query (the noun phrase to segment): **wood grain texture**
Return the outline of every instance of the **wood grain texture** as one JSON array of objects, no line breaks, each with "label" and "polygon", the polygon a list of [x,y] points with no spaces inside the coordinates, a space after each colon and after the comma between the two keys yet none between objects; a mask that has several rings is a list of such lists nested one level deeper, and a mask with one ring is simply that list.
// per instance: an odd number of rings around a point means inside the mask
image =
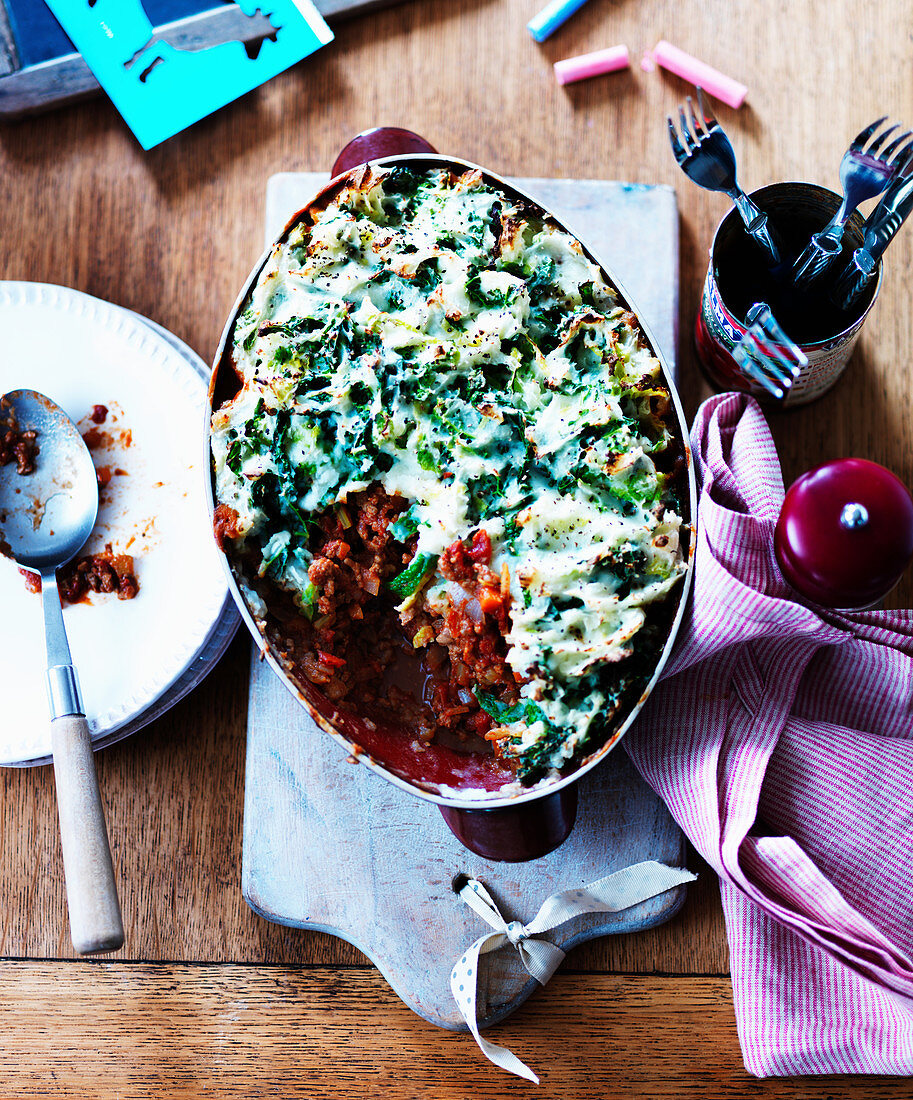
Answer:
[{"label": "wood grain texture", "polygon": [[[422,132],[438,149],[467,156],[505,175],[617,178],[675,186],[682,214],[680,383],[689,413],[709,391],[694,362],[689,339],[714,227],[727,210],[727,199],[692,187],[672,162],[663,120],[689,89],[668,73],[643,74],[636,62],[662,37],[749,84],[748,104],[737,112],[715,105],[739,155],[740,180],[748,190],[775,180],[802,179],[835,187],[840,156],[849,137],[882,113],[913,121],[913,67],[908,63],[913,18],[907,1],[818,0],[628,0],[588,4],[546,44],[537,47],[524,28],[543,0],[424,0],[338,24],[334,45],[147,155],[140,150],[110,104],[102,99],[0,128],[0,278],[59,282],[128,306],[164,324],[205,356],[211,356],[238,288],[260,250],[265,180],[277,171],[324,170],[353,132],[384,123]],[[158,970],[132,969],[135,1003],[148,1005],[131,1032],[100,987],[76,983],[68,962],[2,968],[5,996],[33,974],[46,991],[22,985],[0,1044],[9,1094],[131,1095],[175,1064],[169,1095],[197,1095],[195,1073],[221,1095],[250,1095],[250,1075],[278,1095],[282,1079],[330,1065],[317,1095],[352,1081],[334,1041],[386,1096],[509,1096],[526,1087],[495,1075],[458,1036],[443,1035],[401,1007],[376,974],[357,973],[384,997],[386,1046],[377,1046],[364,1021],[377,1001],[328,973],[325,1009],[305,1045],[282,1033],[244,1064],[226,1056],[251,1037],[231,1031],[220,1008],[197,1008],[190,987]],[[253,916],[240,899],[240,835],[247,645],[241,638],[209,682],[148,730],[100,754],[100,768],[131,957],[227,960],[337,966],[361,960],[357,952],[327,937],[271,926]],[[498,1031],[542,1067],[571,1047],[572,1067],[585,1069],[578,1050],[600,1067],[594,1084],[550,1076],[536,1095],[590,1096],[642,1095],[872,1097],[910,1095],[908,1082],[857,1079],[756,1083],[741,1070],[726,980],[615,978],[591,974],[562,978]],[[855,454],[881,461],[913,483],[913,336],[909,298],[913,236],[906,228],[888,252],[884,287],[846,375],[828,397],[773,420],[787,480],[823,459]],[[70,954],[50,773],[0,773],[0,954],[53,957]],[[662,928],[574,951],[569,965],[588,971],[724,974],[727,955],[718,898],[711,875],[702,875],[682,913]],[[632,50],[632,70],[560,89],[553,81],[551,61],[623,41]],[[650,1012],[634,1012],[622,991],[665,990]],[[557,992],[579,981],[579,1016],[569,1021]],[[892,607],[913,603],[912,575],[889,597]],[[449,1066],[448,1092],[437,1091],[431,1066]],[[586,1038],[611,1019],[598,1050]],[[106,1029],[93,1030],[85,1021],[105,1011]],[[613,1061],[620,1045],[629,1052],[627,1063]]]},{"label": "wood grain texture", "polygon": [[758,1081],[740,1066],[729,984],[726,978],[667,978],[559,973],[506,1023],[485,1034],[506,1045],[540,1073],[540,1087],[506,1075],[485,1060],[468,1034],[444,1032],[410,1014],[374,972],[317,968],[103,964],[4,964],[0,970],[0,1007],[4,1022],[4,1041],[0,1048],[0,1094],[18,1097],[117,1097],[196,1100],[200,1097],[347,1100],[359,1096],[420,1100],[465,1100],[469,1097],[612,1098],[747,1100],[832,1100],[851,1096],[857,1100],[895,1100],[910,1093],[899,1078],[833,1077]]}]

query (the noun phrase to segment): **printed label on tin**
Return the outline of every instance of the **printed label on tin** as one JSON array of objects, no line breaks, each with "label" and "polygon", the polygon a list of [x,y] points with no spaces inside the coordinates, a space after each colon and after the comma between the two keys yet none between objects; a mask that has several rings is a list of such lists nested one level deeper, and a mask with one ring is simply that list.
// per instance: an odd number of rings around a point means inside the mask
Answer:
[{"label": "printed label on tin", "polygon": [[806,403],[822,395],[834,385],[845,369],[859,334],[859,327],[851,335],[815,350],[804,349],[808,357],[808,364],[802,371],[784,402],[785,405],[797,405]]},{"label": "printed label on tin", "polygon": [[[794,383],[783,403],[789,407],[807,403],[821,396],[834,385],[845,369],[862,326],[864,316],[847,332],[824,344],[800,345],[809,362]],[[710,268],[705,282],[701,305],[701,314],[709,337],[727,356],[742,339],[746,330],[733,316],[724,304]],[[746,378],[746,388],[757,396],[766,397],[764,389]],[[726,383],[702,354],[705,368],[725,387]]]},{"label": "printed label on tin", "polygon": [[705,312],[705,317],[709,331],[725,345],[727,351],[730,351],[735,344],[741,341],[745,331],[744,327],[736,324],[723,303],[712,274],[709,270],[705,287],[705,301],[707,308]]}]

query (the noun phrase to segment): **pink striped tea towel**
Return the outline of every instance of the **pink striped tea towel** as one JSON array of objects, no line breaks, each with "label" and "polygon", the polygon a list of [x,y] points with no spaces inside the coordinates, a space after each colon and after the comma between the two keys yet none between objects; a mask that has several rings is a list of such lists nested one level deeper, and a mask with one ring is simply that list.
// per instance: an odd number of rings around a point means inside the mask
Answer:
[{"label": "pink striped tea towel", "polygon": [[773,551],[773,533],[784,492],[776,451],[761,410],[751,397],[724,393],[705,402],[694,421],[692,444],[700,487],[694,599],[666,673],[624,744],[637,767],[665,802],[701,854],[719,873],[730,947],[736,1015],[745,1066],[756,1076],[827,1073],[913,1074],[913,611],[819,612],[799,604],[780,574]]}]

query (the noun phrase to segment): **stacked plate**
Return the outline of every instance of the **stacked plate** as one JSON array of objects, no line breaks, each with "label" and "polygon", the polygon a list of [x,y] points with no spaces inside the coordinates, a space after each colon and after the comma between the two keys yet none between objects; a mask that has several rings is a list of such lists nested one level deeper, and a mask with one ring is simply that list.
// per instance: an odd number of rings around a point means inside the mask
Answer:
[{"label": "stacked plate", "polygon": [[[98,523],[83,553],[112,552],[133,555],[140,593],[133,599],[121,601],[113,594],[90,594],[85,601],[63,608],[74,663],[78,671],[94,746],[101,747],[127,736],[165,712],[206,676],[223,654],[239,622],[212,537],[204,489],[209,459],[202,446],[208,372],[205,362],[172,334],[134,313],[67,288],[34,283],[0,282],[0,394],[19,388],[38,389],[63,407],[88,438],[102,482]],[[0,558],[0,764],[23,766],[48,762],[51,750],[44,682],[44,631],[40,597],[29,591],[15,564]]]}]

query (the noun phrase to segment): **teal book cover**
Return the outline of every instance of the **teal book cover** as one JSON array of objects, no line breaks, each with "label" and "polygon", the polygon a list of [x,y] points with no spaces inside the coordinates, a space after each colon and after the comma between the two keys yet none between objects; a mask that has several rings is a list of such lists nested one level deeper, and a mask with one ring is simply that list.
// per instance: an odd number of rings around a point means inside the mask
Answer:
[{"label": "teal book cover", "polygon": [[172,45],[168,40],[169,26],[154,28],[141,0],[47,0],[48,5],[144,149],[149,149],[279,74],[333,39],[332,33],[310,0],[237,0],[237,6],[248,19],[267,20],[271,30],[254,42],[233,41],[197,48]]}]

